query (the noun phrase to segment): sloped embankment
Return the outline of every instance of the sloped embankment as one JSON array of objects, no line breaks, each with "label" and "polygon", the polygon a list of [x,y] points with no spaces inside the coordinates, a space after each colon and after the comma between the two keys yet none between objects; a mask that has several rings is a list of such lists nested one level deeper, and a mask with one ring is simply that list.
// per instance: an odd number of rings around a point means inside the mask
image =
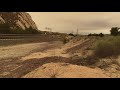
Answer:
[{"label": "sloped embankment", "polygon": [[103,71],[99,69],[93,69],[83,66],[74,65],[66,63],[49,63],[45,64],[31,72],[24,76],[22,77],[25,78],[110,78],[106,75],[105,75],[104,71]]}]

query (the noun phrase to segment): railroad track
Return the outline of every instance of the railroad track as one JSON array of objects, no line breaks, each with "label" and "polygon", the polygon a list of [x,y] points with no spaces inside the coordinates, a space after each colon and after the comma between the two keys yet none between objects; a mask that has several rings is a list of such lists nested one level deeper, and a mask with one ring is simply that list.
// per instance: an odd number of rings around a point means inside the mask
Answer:
[{"label": "railroad track", "polygon": [[7,41],[21,41],[19,40],[24,41],[25,41],[29,42],[27,41],[32,42],[45,42],[48,41],[46,42],[50,41],[48,42],[53,41],[57,41],[61,40],[61,36],[60,39],[57,35],[53,35],[39,34],[0,34],[0,43],[4,41],[6,42]]},{"label": "railroad track", "polygon": [[41,38],[39,37],[44,36],[46,35],[34,34],[0,34],[0,39],[24,39],[37,38]]}]

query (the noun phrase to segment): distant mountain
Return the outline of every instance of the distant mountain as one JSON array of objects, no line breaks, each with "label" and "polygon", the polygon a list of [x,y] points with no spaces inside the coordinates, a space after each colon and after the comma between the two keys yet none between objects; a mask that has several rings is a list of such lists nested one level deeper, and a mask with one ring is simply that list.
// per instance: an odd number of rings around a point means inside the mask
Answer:
[{"label": "distant mountain", "polygon": [[15,29],[20,29],[25,30],[29,28],[31,28],[35,30],[39,30],[38,29],[35,23],[32,19],[30,15],[28,13],[24,12],[0,12],[0,25],[3,24],[7,24],[11,27],[10,28],[14,30]]}]

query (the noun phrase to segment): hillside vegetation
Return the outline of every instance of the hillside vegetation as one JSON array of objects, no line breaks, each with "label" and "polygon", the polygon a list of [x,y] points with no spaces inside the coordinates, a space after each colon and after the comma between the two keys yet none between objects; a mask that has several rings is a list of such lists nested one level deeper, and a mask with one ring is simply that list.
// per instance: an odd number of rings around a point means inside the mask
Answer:
[{"label": "hillside vegetation", "polygon": [[97,41],[94,49],[96,50],[94,52],[97,57],[109,57],[113,56],[120,55],[120,36],[115,36],[117,37],[112,36],[106,37],[105,37],[100,40]]},{"label": "hillside vegetation", "polygon": [[27,28],[24,30],[20,28],[15,29],[11,29],[9,25],[10,24],[5,24],[7,23],[3,24],[0,24],[0,34],[40,34],[40,31],[37,30],[32,28],[32,27]]}]

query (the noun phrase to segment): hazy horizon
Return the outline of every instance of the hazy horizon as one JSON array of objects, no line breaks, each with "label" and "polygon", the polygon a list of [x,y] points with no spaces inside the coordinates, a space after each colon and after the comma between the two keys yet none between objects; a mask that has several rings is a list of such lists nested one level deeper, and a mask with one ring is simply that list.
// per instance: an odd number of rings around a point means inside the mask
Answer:
[{"label": "hazy horizon", "polygon": [[102,33],[106,34],[110,33],[111,26],[112,27],[118,27],[120,26],[120,22],[119,18],[120,16],[120,12],[28,12],[37,25],[38,28],[43,31],[48,31],[44,28],[49,27],[47,28],[52,28],[52,31],[55,32],[69,33],[73,32],[76,33],[77,29],[79,30],[79,34],[97,33]]}]

